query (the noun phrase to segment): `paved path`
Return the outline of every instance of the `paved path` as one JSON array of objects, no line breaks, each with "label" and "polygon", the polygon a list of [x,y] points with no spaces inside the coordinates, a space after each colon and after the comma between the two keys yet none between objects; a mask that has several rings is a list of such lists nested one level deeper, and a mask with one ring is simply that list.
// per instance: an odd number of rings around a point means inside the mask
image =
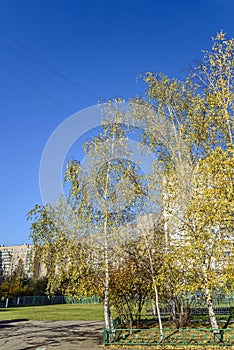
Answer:
[{"label": "paved path", "polygon": [[98,321],[38,321],[18,320],[16,321],[0,321],[0,350],[76,350],[82,349],[85,350],[98,350],[102,349],[102,337],[104,325],[104,322]]}]

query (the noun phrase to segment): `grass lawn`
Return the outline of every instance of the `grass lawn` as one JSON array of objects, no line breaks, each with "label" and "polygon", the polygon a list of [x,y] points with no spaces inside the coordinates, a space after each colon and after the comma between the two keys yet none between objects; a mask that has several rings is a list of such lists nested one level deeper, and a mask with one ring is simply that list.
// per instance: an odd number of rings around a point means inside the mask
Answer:
[{"label": "grass lawn", "polygon": [[111,350],[220,350],[218,349],[225,350],[233,350],[233,346],[225,346],[211,345],[207,346],[203,345],[202,346],[196,345],[191,345],[187,346],[185,345],[181,346],[175,345],[177,346],[171,345],[161,345],[157,346],[151,345],[143,346],[145,345],[140,345],[136,346],[132,345],[124,345],[124,347],[120,347],[119,345],[110,345],[106,347],[106,349]]},{"label": "grass lawn", "polygon": [[39,320],[88,320],[86,321],[94,320],[104,320],[103,311],[103,304],[87,304],[83,305],[73,304],[60,304],[58,305],[30,306],[26,307],[4,308],[0,308],[0,320],[12,320],[16,319]]}]

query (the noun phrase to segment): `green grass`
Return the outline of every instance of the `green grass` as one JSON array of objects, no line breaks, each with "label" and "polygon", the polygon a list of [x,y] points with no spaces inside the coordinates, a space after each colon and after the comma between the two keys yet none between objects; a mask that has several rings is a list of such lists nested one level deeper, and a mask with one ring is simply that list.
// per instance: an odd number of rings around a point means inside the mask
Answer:
[{"label": "green grass", "polygon": [[7,308],[0,308],[0,320],[12,320],[16,319],[39,320],[85,320],[89,321],[91,320],[95,321],[104,319],[103,310],[103,304],[88,304],[84,305],[70,304],[61,304],[59,305],[30,306],[27,307]]}]

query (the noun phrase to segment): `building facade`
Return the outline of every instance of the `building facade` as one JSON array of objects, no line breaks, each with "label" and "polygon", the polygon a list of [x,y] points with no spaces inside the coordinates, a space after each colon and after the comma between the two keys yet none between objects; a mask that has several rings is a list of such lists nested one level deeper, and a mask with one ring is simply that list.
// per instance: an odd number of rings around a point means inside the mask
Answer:
[{"label": "building facade", "polygon": [[10,276],[15,269],[18,265],[20,261],[22,261],[24,268],[25,273],[28,277],[32,277],[35,273],[33,263],[32,265],[33,257],[33,245],[24,244],[23,245],[9,246],[0,246],[0,275],[3,276]]}]

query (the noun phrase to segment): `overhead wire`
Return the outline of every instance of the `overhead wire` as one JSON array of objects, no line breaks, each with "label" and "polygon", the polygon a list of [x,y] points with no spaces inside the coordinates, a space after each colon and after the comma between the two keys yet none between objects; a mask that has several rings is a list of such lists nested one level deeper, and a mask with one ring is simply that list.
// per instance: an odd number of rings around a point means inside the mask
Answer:
[{"label": "overhead wire", "polygon": [[69,113],[73,113],[71,111],[55,99],[51,97],[47,94],[44,92],[39,88],[26,79],[14,70],[5,63],[0,61],[0,65],[4,67],[7,70],[18,77],[20,79],[26,83],[28,85],[35,90],[44,97],[46,98],[57,105],[65,111]]},{"label": "overhead wire", "polygon": [[0,45],[5,46],[7,49],[16,54],[25,62],[38,72],[48,79],[51,80],[60,86],[66,91],[74,96],[76,96],[76,95],[73,91],[68,88],[52,77],[48,75],[43,71],[40,69],[32,62],[20,51],[16,49],[8,44],[0,40]]},{"label": "overhead wire", "polygon": [[[98,96],[90,90],[68,77],[40,58],[33,53],[18,40],[13,37],[6,32],[2,29],[0,29],[0,33],[6,38],[7,38],[16,44],[21,50],[10,45],[10,44],[0,40],[0,44],[6,47],[11,51],[16,54],[25,62],[38,72],[46,77],[46,78],[51,80],[72,95],[77,97],[78,94],[73,92],[73,91],[59,81],[50,76],[43,71],[44,70],[48,71],[56,76],[61,79],[68,84],[72,85],[78,88],[82,92],[83,96],[79,96],[80,99],[91,99],[95,98],[96,102],[98,100]],[[39,88],[23,77],[13,69],[9,67],[10,66],[2,61],[0,64],[13,74],[17,75],[19,79],[21,79],[35,90],[48,99],[52,101],[61,107],[65,110],[71,112],[60,103]]]},{"label": "overhead wire", "polygon": [[36,55],[24,45],[17,39],[16,39],[11,35],[4,30],[0,28],[0,33],[1,33],[6,37],[17,44],[19,46],[36,62],[42,66],[46,68],[56,75],[74,86],[79,88],[83,93],[88,94],[93,97],[97,98],[97,95],[89,89],[78,83],[72,79],[68,77],[63,73],[60,72],[52,66]]}]

